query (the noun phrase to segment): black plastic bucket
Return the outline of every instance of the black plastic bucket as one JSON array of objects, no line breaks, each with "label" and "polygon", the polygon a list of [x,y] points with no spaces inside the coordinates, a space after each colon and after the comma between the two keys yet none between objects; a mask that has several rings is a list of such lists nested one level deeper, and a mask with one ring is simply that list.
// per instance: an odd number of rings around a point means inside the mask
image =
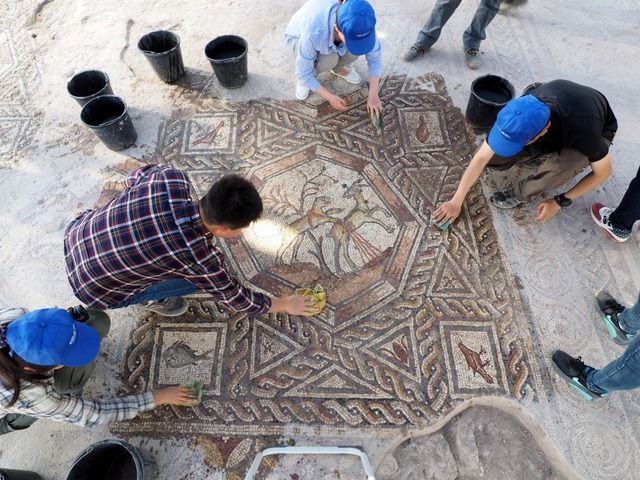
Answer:
[{"label": "black plastic bucket", "polygon": [[477,129],[490,129],[494,123],[498,113],[506,103],[515,97],[515,89],[509,81],[501,77],[494,75],[485,75],[474,80],[471,86],[471,91],[465,114],[465,118],[471,127]]},{"label": "black plastic bucket", "polygon": [[105,95],[94,98],[84,105],[81,111],[81,119],[83,123],[94,131],[94,132],[106,146],[113,150],[121,150],[129,147],[137,140],[137,134],[129,115],[125,102],[119,97],[112,95]]},{"label": "black plastic bucket", "polygon": [[42,480],[41,476],[34,472],[19,470],[8,469],[0,468],[0,480]]},{"label": "black plastic bucket", "polygon": [[67,90],[71,97],[73,98],[82,106],[92,99],[98,96],[113,94],[108,75],[104,72],[97,70],[86,70],[74,74],[69,80],[67,84]]},{"label": "black plastic bucket", "polygon": [[225,35],[216,38],[208,43],[205,48],[205,54],[211,65],[216,76],[223,87],[230,88],[238,88],[246,83],[248,76],[248,66],[247,62],[248,44],[243,38],[233,35]]},{"label": "black plastic bucket", "polygon": [[93,444],[84,450],[76,459],[65,480],[156,480],[156,468],[154,460],[141,450],[123,441],[112,439]]},{"label": "black plastic bucket", "polygon": [[154,31],[143,36],[138,43],[138,48],[146,57],[161,80],[168,83],[174,82],[183,76],[185,72],[181,53],[179,37],[174,33],[167,31]]}]

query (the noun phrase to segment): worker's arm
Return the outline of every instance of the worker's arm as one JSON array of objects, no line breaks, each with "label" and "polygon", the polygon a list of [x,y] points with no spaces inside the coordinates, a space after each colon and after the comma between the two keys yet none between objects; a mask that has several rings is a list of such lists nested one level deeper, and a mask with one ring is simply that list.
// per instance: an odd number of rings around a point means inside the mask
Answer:
[{"label": "worker's arm", "polygon": [[[566,198],[573,200],[593,190],[610,176],[612,169],[611,155],[608,153],[606,156],[599,160],[591,163],[591,172],[586,175],[572,188],[564,194]],[[543,222],[555,216],[561,208],[553,198],[542,201],[538,206],[536,220],[539,222]]]},{"label": "worker's arm", "polygon": [[466,169],[460,181],[457,189],[452,199],[440,205],[434,213],[434,220],[440,223],[445,223],[446,221],[453,222],[459,215],[465,198],[471,188],[479,178],[485,167],[493,156],[494,152],[485,140],[473,157],[470,163]]}]

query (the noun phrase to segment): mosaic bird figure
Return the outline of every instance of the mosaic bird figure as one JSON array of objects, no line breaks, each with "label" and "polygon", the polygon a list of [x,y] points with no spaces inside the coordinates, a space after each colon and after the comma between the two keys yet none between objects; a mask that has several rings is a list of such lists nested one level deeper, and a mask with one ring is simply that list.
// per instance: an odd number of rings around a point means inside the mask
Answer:
[{"label": "mosaic bird figure", "polygon": [[166,364],[167,365],[173,368],[179,368],[191,365],[196,365],[201,359],[206,358],[213,352],[213,349],[207,351],[203,353],[199,354],[188,345],[181,340],[178,340],[166,349],[162,356]]},{"label": "mosaic bird figure", "polygon": [[193,146],[201,144],[208,144],[215,145],[215,142],[220,131],[224,125],[224,121],[220,121],[210,132],[194,141]]},{"label": "mosaic bird figure", "polygon": [[485,362],[482,361],[481,356],[485,353],[482,347],[479,352],[474,351],[469,348],[462,343],[462,341],[458,341],[458,347],[462,352],[469,367],[475,374],[479,374],[488,384],[493,384],[494,382],[493,378],[485,371],[484,367],[489,365],[489,361]]},{"label": "mosaic bird figure", "polygon": [[428,123],[426,119],[423,115],[419,115],[419,124],[416,130],[415,135],[417,139],[420,143],[425,143],[429,137]]}]

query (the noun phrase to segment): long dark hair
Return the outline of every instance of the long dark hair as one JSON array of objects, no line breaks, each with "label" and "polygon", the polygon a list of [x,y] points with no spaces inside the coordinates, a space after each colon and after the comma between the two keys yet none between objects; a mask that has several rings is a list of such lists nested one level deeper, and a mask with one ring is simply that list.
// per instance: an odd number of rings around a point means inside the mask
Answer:
[{"label": "long dark hair", "polygon": [[[13,390],[13,394],[9,403],[3,407],[10,407],[15,404],[19,397],[21,389],[21,381],[39,382],[50,378],[52,374],[52,367],[49,366],[45,367],[32,365],[24,361],[15,354],[11,355],[8,347],[0,349],[0,380],[11,389]],[[25,367],[32,369],[33,371],[26,370]]]}]

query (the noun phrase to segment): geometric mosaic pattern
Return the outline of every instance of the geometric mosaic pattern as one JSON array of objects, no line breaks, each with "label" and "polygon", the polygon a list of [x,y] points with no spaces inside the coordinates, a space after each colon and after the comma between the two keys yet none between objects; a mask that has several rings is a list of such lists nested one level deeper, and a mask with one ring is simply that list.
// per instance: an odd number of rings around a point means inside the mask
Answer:
[{"label": "geometric mosaic pattern", "polygon": [[522,306],[511,273],[497,241],[486,200],[477,185],[470,191],[458,221],[445,233],[431,225],[431,214],[438,203],[451,197],[475,147],[459,110],[452,105],[441,76],[430,74],[419,78],[387,77],[380,90],[384,108],[384,132],[373,131],[366,113],[366,90],[359,90],[347,97],[350,109],[340,113],[327,106],[265,100],[243,103],[225,103],[187,119],[168,120],[161,126],[155,160],[187,171],[200,195],[218,177],[233,170],[251,179],[264,199],[266,224],[279,225],[288,235],[273,236],[270,229],[256,226],[242,238],[221,243],[233,271],[249,286],[275,294],[285,294],[299,286],[324,285],[329,303],[324,313],[310,319],[277,315],[249,316],[226,311],[205,295],[196,295],[187,314],[177,318],[145,317],[134,332],[124,371],[129,390],[195,379],[205,382],[204,403],[193,409],[164,408],[112,427],[118,433],[242,435],[253,437],[282,434],[286,425],[396,429],[401,426],[424,425],[450,410],[460,399],[480,395],[534,396],[542,389]]}]

